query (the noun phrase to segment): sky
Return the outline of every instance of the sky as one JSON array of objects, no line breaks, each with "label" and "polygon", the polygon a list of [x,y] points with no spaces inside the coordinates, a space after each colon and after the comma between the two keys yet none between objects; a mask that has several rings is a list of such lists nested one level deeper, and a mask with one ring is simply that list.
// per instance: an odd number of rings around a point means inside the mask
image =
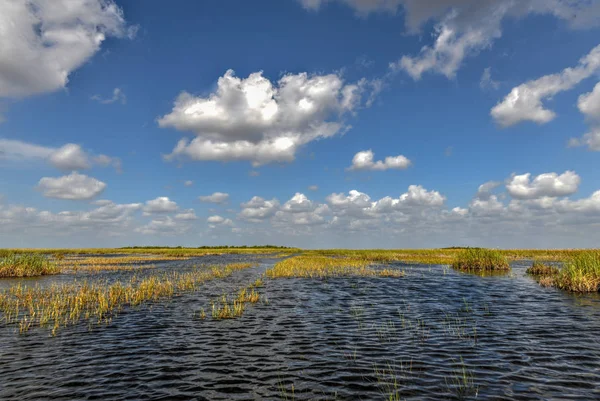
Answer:
[{"label": "sky", "polygon": [[480,246],[506,248],[598,248],[600,235],[600,2],[592,0],[327,0],[176,1],[60,0],[0,0],[0,247],[112,247],[136,245],[283,245],[310,248],[424,248],[454,246]]}]

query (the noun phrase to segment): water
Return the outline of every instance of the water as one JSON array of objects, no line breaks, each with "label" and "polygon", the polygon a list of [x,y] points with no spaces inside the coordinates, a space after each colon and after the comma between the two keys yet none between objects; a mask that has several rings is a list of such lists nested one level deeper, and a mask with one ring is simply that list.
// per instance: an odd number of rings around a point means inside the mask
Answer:
[{"label": "water", "polygon": [[[265,286],[260,290],[269,302],[250,305],[240,319],[218,321],[196,317],[201,307],[210,315],[210,300],[253,282],[275,259],[258,260],[262,264],[220,281],[208,282],[196,292],[120,314],[110,325],[89,331],[86,324],[65,328],[52,338],[45,329],[35,329],[25,335],[16,334],[14,326],[0,328],[0,400],[68,399],[237,400],[279,399],[296,400],[330,399],[351,400],[385,400],[392,394],[398,399],[591,400],[600,398],[600,300],[596,294],[577,296],[542,287],[524,275],[526,263],[514,263],[511,276],[478,277],[434,266],[395,265],[408,273],[402,278],[351,278],[322,280],[290,279],[265,280]],[[229,263],[244,260],[243,256],[202,257],[202,263]],[[166,263],[157,269],[188,269],[199,260]],[[101,278],[126,276],[132,272],[102,273]],[[52,280],[73,279],[62,276]]]}]

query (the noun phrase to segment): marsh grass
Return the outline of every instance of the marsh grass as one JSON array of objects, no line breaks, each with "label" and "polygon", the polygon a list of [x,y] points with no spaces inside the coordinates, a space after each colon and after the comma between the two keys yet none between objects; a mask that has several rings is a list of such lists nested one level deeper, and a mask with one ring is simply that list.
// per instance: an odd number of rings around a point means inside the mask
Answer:
[{"label": "marsh grass", "polygon": [[404,275],[403,271],[390,269],[377,270],[370,267],[371,262],[367,260],[343,257],[311,256],[300,255],[286,259],[275,264],[274,267],[266,271],[267,278],[319,278],[338,277],[361,276],[400,277]]},{"label": "marsh grass", "polygon": [[61,268],[44,256],[37,254],[22,254],[8,253],[1,257],[0,258],[0,277],[29,277],[47,275],[57,274],[61,272]]},{"label": "marsh grass", "polygon": [[[237,294],[236,298],[230,301],[226,295],[222,295],[218,301],[211,301],[212,312],[212,316],[215,320],[239,318],[243,315],[247,304],[257,304],[261,299],[261,294],[255,289],[263,285],[261,277],[253,283],[240,289]],[[239,268],[248,268],[243,264],[234,264]]]},{"label": "marsh grass", "polygon": [[502,255],[499,251],[495,250],[479,248],[468,248],[458,254],[452,264],[452,267],[457,270],[471,272],[502,272],[510,270],[510,266],[506,257]]},{"label": "marsh grass", "polygon": [[557,274],[553,277],[553,281],[551,285],[564,290],[575,292],[598,292],[600,289],[600,251],[595,250],[581,253],[572,257]]},{"label": "marsh grass", "polygon": [[452,376],[446,379],[446,385],[449,392],[456,395],[461,400],[471,396],[477,397],[478,393],[478,386],[474,382],[474,376],[473,372],[468,370],[461,356],[459,365],[454,370]]},{"label": "marsh grass", "polygon": [[535,260],[532,264],[533,265],[526,270],[527,274],[535,276],[550,276],[555,275],[559,273],[559,269],[557,267],[546,264],[540,261]]},{"label": "marsh grass", "polygon": [[0,322],[7,324],[18,324],[20,332],[26,332],[31,327],[41,327],[50,328],[53,335],[62,327],[75,324],[83,320],[89,323],[90,329],[93,325],[110,323],[117,314],[126,307],[133,307],[171,297],[197,289],[200,285],[209,280],[228,277],[236,270],[252,266],[252,264],[235,264],[231,266],[217,266],[203,270],[198,269],[185,273],[172,272],[150,275],[140,280],[134,276],[127,282],[118,281],[111,283],[103,281],[90,282],[86,281],[52,285],[47,287],[16,285],[0,293]]}]

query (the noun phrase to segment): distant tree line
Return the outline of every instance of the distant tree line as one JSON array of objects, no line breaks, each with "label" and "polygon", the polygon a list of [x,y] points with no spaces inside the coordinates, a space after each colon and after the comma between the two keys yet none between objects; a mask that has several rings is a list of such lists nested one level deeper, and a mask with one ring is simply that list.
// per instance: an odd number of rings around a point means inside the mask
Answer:
[{"label": "distant tree line", "polygon": [[261,249],[265,248],[276,249],[292,249],[293,247],[284,246],[266,245],[261,245],[249,246],[245,245],[239,246],[234,246],[222,245],[220,246],[209,246],[189,247],[177,246],[173,247],[165,246],[131,246],[116,248],[119,249]]}]

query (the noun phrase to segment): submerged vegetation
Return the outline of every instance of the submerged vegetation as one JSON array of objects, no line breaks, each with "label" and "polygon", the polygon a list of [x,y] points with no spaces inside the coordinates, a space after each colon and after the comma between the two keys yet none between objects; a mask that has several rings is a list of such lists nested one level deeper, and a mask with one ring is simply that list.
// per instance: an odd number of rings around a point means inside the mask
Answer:
[{"label": "submerged vegetation", "polygon": [[0,277],[29,277],[56,274],[60,272],[60,268],[43,255],[35,254],[26,254],[8,253],[0,257]]},{"label": "submerged vegetation", "polygon": [[478,272],[499,271],[505,271],[510,270],[510,266],[506,257],[496,250],[477,248],[469,248],[460,252],[452,263],[452,267],[457,270]]},{"label": "submerged vegetation", "polygon": [[234,271],[251,267],[252,263],[239,263],[222,266],[216,266],[206,269],[195,269],[190,272],[173,272],[149,275],[140,280],[135,275],[127,282],[117,281],[110,283],[104,281],[90,282],[86,281],[57,284],[42,288],[38,286],[31,287],[19,284],[11,287],[6,291],[0,293],[0,321],[9,324],[19,324],[19,332],[26,332],[32,327],[50,327],[53,335],[62,327],[84,320],[91,326],[95,324],[108,324],[124,307],[135,306],[171,297],[183,292],[195,290],[203,283],[209,280],[230,276]]}]

